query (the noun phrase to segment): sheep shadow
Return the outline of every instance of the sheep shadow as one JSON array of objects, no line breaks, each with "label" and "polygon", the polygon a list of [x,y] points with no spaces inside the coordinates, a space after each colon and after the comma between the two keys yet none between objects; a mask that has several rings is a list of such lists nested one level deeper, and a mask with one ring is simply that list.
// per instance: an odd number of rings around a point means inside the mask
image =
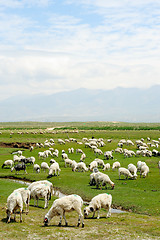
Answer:
[{"label": "sheep shadow", "polygon": [[55,227],[62,228],[77,228],[75,227],[79,228],[79,227],[71,225],[66,225],[68,226],[64,225],[61,225],[61,226],[53,224],[51,225],[46,226],[44,225],[39,226],[41,227],[44,228],[42,227],[47,228]]}]

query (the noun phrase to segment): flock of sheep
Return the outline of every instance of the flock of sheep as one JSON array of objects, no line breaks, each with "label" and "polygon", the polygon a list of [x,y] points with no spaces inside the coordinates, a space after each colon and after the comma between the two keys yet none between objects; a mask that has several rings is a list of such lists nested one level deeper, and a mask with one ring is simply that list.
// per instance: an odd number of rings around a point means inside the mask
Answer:
[{"label": "flock of sheep", "polygon": [[[160,139],[151,141],[148,137],[147,139],[149,142],[145,144],[144,139],[138,140],[134,143],[130,140],[121,139],[118,143],[118,147],[114,150],[107,151],[103,152],[102,149],[105,145],[103,138],[96,139],[92,138],[92,139],[83,138],[81,142],[79,142],[73,138],[63,140],[58,138],[58,144],[64,145],[68,142],[74,142],[80,145],[84,144],[84,149],[89,148],[92,150],[96,158],[87,165],[85,163],[86,155],[82,149],[78,148],[76,150],[73,148],[69,148],[67,150],[62,150],[61,157],[64,163],[64,167],[70,167],[74,173],[76,171],[83,172],[90,171],[90,185],[94,185],[98,188],[104,186],[110,185],[113,190],[115,185],[108,175],[103,172],[111,168],[110,162],[104,163],[105,160],[114,159],[113,152],[123,154],[125,158],[130,158],[133,156],[145,156],[149,157],[154,156],[160,156],[160,152],[155,149],[149,151],[149,147],[153,147],[158,148],[160,143]],[[42,152],[38,152],[38,159],[42,160],[41,165],[37,164],[35,157],[31,156],[27,158],[24,156],[22,151],[17,151],[12,160],[6,160],[1,167],[10,166],[11,170],[18,172],[22,170],[27,173],[27,165],[33,165],[33,169],[37,174],[42,170],[48,172],[48,177],[57,176],[59,175],[61,170],[58,161],[54,160],[59,157],[59,150],[54,148],[55,144],[54,139],[44,141],[44,143],[38,143],[30,147],[31,153],[36,148],[44,147],[49,149]],[[23,202],[26,206],[26,215],[29,211],[29,203],[31,198],[33,198],[35,207],[37,202],[37,207],[39,198],[45,198],[45,203],[44,208],[48,208],[48,202],[53,192],[53,187],[52,183],[46,180],[41,181],[34,182],[27,188],[20,188],[15,190],[7,199],[7,222],[10,222],[11,215],[16,213],[16,209],[20,208],[20,221],[22,221]],[[55,200],[52,206],[44,218],[44,225],[47,225],[54,216],[60,215],[60,220],[59,225],[60,227],[63,217],[66,225],[68,224],[64,213],[74,210],[78,213],[78,226],[80,225],[80,221],[82,221],[82,227],[84,227],[84,221],[82,211],[83,201],[81,197],[75,194]],[[112,170],[118,169],[119,180],[122,174],[126,178],[137,179],[137,172],[140,171],[140,176],[146,177],[150,171],[145,161],[138,161],[136,167],[133,163],[128,164],[128,168],[122,167],[119,161],[113,161]],[[112,198],[111,194],[104,193],[96,196],[92,199],[88,206],[84,208],[84,217],[88,216],[90,212],[93,212],[93,218],[97,210],[99,219],[99,211],[102,207],[108,209],[107,217],[110,217],[111,211]],[[67,155],[75,153],[80,155],[79,162],[72,160]],[[134,146],[135,143],[137,150],[135,151],[124,148],[124,146]],[[50,156],[51,158],[49,164],[45,160]],[[105,158],[103,160],[96,157],[101,155]],[[160,172],[160,160],[157,164]],[[107,139],[108,143],[112,142],[112,139]]]}]

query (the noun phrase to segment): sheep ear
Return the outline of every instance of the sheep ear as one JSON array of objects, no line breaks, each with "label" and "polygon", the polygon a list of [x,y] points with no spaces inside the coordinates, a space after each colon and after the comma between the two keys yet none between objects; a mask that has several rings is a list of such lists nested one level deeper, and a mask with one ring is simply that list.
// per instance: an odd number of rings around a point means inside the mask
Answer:
[{"label": "sheep ear", "polygon": [[94,211],[93,207],[90,207],[90,211],[93,212]]}]

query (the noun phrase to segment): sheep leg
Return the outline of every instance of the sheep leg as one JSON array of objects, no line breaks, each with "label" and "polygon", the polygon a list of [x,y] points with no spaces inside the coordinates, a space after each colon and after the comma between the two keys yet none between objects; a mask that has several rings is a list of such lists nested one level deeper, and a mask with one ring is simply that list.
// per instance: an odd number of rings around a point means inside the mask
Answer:
[{"label": "sheep leg", "polygon": [[61,214],[60,219],[58,226],[61,226],[62,220],[62,216]]},{"label": "sheep leg", "polygon": [[65,226],[68,226],[67,219],[66,221],[65,213],[63,213],[63,217],[65,221]]},{"label": "sheep leg", "polygon": [[20,222],[22,222],[22,209],[20,209]]},{"label": "sheep leg", "polygon": [[82,229],[84,226],[84,220],[83,215],[81,211],[81,209],[76,209],[78,210],[74,209],[77,211],[79,218],[78,217],[78,222],[77,227],[79,227],[81,219],[82,219]]},{"label": "sheep leg", "polygon": [[110,217],[111,215],[111,206],[109,206],[108,212],[106,216],[106,218]]},{"label": "sheep leg", "polygon": [[98,213],[97,218],[98,220],[100,217],[100,210],[97,210],[97,215]]}]

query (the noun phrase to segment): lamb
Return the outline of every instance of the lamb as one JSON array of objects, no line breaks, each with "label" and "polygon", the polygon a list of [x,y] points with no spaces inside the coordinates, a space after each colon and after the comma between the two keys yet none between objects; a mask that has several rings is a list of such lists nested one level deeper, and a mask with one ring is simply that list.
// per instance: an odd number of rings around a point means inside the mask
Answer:
[{"label": "lamb", "polygon": [[127,140],[126,143],[127,145],[131,145],[134,146],[134,144],[131,140]]},{"label": "lamb", "polygon": [[134,178],[137,178],[137,169],[135,165],[131,163],[128,165],[128,170],[132,173]]},{"label": "lamb", "polygon": [[72,162],[71,168],[72,166],[72,171],[76,172],[75,171],[77,166],[77,163],[74,159]]},{"label": "lamb", "polygon": [[46,152],[38,152],[38,158],[40,159],[41,158],[45,159],[47,157]]},{"label": "lamb", "polygon": [[40,171],[40,166],[38,164],[34,164],[33,169],[33,173],[35,170],[38,174]]},{"label": "lamb", "polygon": [[140,176],[141,178],[141,174],[145,179],[146,175],[147,177],[149,172],[149,167],[145,164],[144,163],[141,167],[140,172]]},{"label": "lamb", "polygon": [[120,167],[118,171],[119,173],[119,180],[121,175],[127,176],[126,177],[127,180],[129,176],[132,180],[134,177],[133,176],[128,169],[121,167]]},{"label": "lamb", "polygon": [[6,166],[10,166],[11,169],[14,163],[13,160],[7,160],[3,163],[2,168],[4,168]]},{"label": "lamb", "polygon": [[41,165],[41,169],[45,170],[43,171],[46,172],[44,171],[49,170],[49,167],[47,163],[46,162],[42,162]]},{"label": "lamb", "polygon": [[81,197],[78,195],[73,194],[73,195],[64,196],[64,197],[57,199],[54,201],[52,206],[46,215],[45,214],[44,221],[44,225],[47,227],[51,219],[55,216],[60,216],[59,226],[61,226],[62,220],[63,217],[65,221],[65,225],[68,226],[68,224],[65,216],[65,212],[70,212],[74,210],[78,213],[78,224],[77,226],[79,227],[81,219],[82,219],[82,228],[84,227],[84,223],[83,216],[81,209],[83,205],[83,201]]},{"label": "lamb", "polygon": [[61,140],[63,139],[58,139],[58,143],[61,144],[65,144],[65,141]]},{"label": "lamb", "polygon": [[98,194],[97,196],[93,197],[89,204],[90,205],[85,208],[84,209],[84,217],[87,218],[90,212],[93,212],[93,214],[92,218],[94,218],[96,210],[97,211],[98,211],[97,219],[101,218],[100,217],[100,209],[103,208],[108,210],[106,217],[107,218],[111,216],[111,209],[112,199],[112,195],[107,193],[102,193],[104,194]]},{"label": "lamb", "polygon": [[114,169],[118,168],[122,165],[119,164],[121,163],[117,161],[115,162],[114,162],[112,166],[112,170],[114,171]]},{"label": "lamb", "polygon": [[51,165],[49,168],[49,173],[48,177],[52,177],[53,176],[53,172],[56,177],[58,175],[59,177],[59,173],[61,170],[58,163],[56,162],[52,164]]},{"label": "lamb", "polygon": [[89,165],[89,170],[92,171],[93,171],[93,169],[98,167],[98,165],[97,161],[93,160],[95,161],[92,161]]},{"label": "lamb", "polygon": [[27,175],[26,166],[23,162],[21,163],[19,163],[15,165],[15,166],[11,168],[11,173],[14,169],[16,172],[16,173],[20,171],[20,170],[24,170],[24,171]]},{"label": "lamb", "polygon": [[95,179],[97,188],[98,188],[100,184],[101,186],[100,188],[102,189],[102,185],[103,186],[106,186],[107,189],[107,185],[108,183],[110,185],[113,190],[115,185],[114,182],[112,182],[108,175],[103,173],[98,172],[97,174],[96,172]]},{"label": "lamb", "polygon": [[137,164],[137,171],[140,171],[142,166],[142,165],[146,165],[146,163],[141,161],[138,161]]},{"label": "lamb", "polygon": [[86,157],[86,154],[84,153],[82,153],[80,160],[80,161],[84,161]]},{"label": "lamb", "polygon": [[16,221],[16,211],[19,207],[20,211],[20,222],[22,222],[22,216],[23,204],[23,200],[21,195],[20,192],[13,192],[8,196],[7,201],[7,207],[6,211],[7,215],[7,223],[9,223],[11,218],[12,213],[14,213],[14,221]]},{"label": "lamb", "polygon": [[48,206],[48,202],[51,195],[50,188],[47,184],[41,184],[41,183],[34,185],[31,189],[30,195],[32,199],[33,197],[34,199],[34,207],[36,204],[35,205],[37,199],[37,208],[38,206],[38,202],[39,198],[43,198],[45,199],[45,203],[44,208],[47,208]]},{"label": "lamb", "polygon": [[84,172],[82,171],[88,171],[88,168],[87,168],[85,163],[84,162],[80,162],[78,163],[77,164],[77,165],[75,169],[76,170]]},{"label": "lamb", "polygon": [[28,214],[29,210],[30,195],[30,190],[26,188],[17,188],[19,189],[15,189],[14,192],[19,192],[21,194],[22,198],[23,201],[26,207],[26,214]]},{"label": "lamb", "polygon": [[110,168],[110,163],[106,163],[104,166],[103,171],[111,169]]}]

